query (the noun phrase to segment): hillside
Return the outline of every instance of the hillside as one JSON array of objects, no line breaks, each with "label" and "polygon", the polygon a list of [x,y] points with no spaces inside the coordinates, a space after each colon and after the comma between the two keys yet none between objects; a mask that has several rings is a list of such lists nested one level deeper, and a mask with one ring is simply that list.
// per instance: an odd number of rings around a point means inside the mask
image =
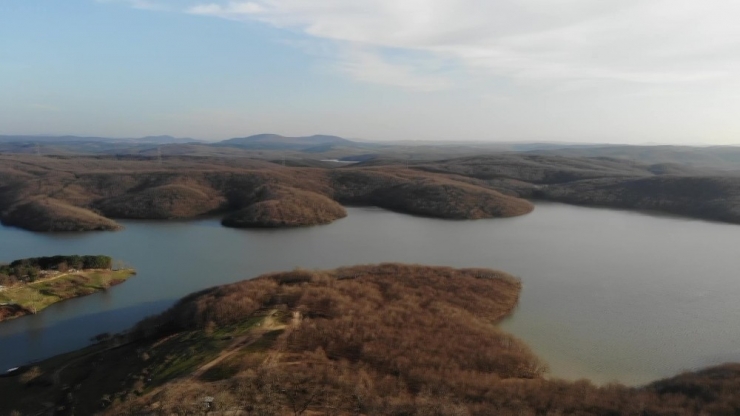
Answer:
[{"label": "hillside", "polygon": [[279,414],[297,405],[318,410],[327,406],[368,406],[367,411],[384,404],[377,402],[384,393],[405,408],[422,387],[441,389],[453,388],[457,394],[473,387],[477,391],[486,383],[501,379],[537,377],[544,368],[522,343],[495,328],[494,324],[514,310],[521,284],[506,273],[487,270],[385,264],[377,266],[360,266],[327,271],[297,271],[267,275],[254,279],[203,291],[184,298],[170,310],[140,323],[128,334],[130,344],[111,350],[103,349],[78,359],[55,359],[40,364],[38,373],[56,374],[55,365],[65,366],[59,382],[77,385],[71,400],[40,376],[25,389],[20,378],[0,380],[0,389],[19,392],[0,406],[0,412],[10,409],[38,409],[40,401],[52,400],[67,407],[67,413],[89,414],[101,409],[102,397],[118,398],[138,389],[142,397],[133,396],[109,410],[111,415],[154,406],[162,414],[187,412],[201,406],[199,396],[217,394],[220,408],[227,403],[218,389],[231,396],[229,385],[239,380],[238,393],[253,411]]},{"label": "hillside", "polygon": [[85,208],[77,207],[62,201],[42,196],[36,196],[10,203],[3,212],[1,218],[4,224],[18,227],[33,231],[49,231],[53,232],[74,231],[104,231],[117,230],[121,228],[115,221],[111,220]]},{"label": "hillside", "polygon": [[251,227],[273,228],[291,226],[304,226],[330,223],[347,215],[345,209],[338,203],[322,195],[297,189],[284,189],[267,186],[256,191],[259,196],[259,201],[229,215],[224,218],[222,223],[227,226],[242,228]]},{"label": "hillside", "polygon": [[241,158],[220,159],[186,157],[155,159],[137,157],[123,158],[56,157],[19,156],[0,156],[0,219],[3,223],[37,231],[74,231],[109,230],[119,228],[112,218],[161,219],[189,218],[216,213],[229,214],[224,221],[226,226],[254,227],[304,226],[328,223],[346,215],[340,203],[373,205],[408,213],[442,218],[463,219],[493,218],[527,214],[534,208],[525,200],[505,195],[481,185],[441,175],[398,168],[386,169],[357,169],[291,168],[264,161]]},{"label": "hillside", "polygon": [[583,158],[569,158],[553,156],[549,157],[513,154],[507,155],[472,157],[445,160],[420,166],[424,169],[435,171],[443,171],[482,179],[511,178],[537,184],[567,182],[581,179],[605,177],[640,176],[651,175],[649,167],[618,160]]},{"label": "hillside", "polygon": [[727,170],[740,171],[740,147],[734,146],[710,146],[706,147],[690,146],[673,146],[669,145],[655,146],[601,145],[603,146],[575,147],[529,151],[536,154],[552,156],[573,157],[605,157],[633,161],[646,164],[674,164],[718,170]]},{"label": "hillside", "polygon": [[740,223],[740,178],[732,177],[692,177],[663,176],[646,178],[617,180],[611,179],[587,180],[546,186],[539,189],[537,193],[538,197],[555,201],[584,205],[646,210],[734,223]]},{"label": "hillside", "polygon": [[664,173],[697,175],[706,174],[740,174],[740,146],[611,145],[521,142],[476,142],[464,141],[428,142],[411,140],[392,142],[359,142],[332,135],[321,135],[290,137],[267,133],[212,142],[163,135],[138,138],[113,138],[101,137],[0,135],[0,153],[54,155],[133,155],[153,157],[163,156],[244,157],[267,160],[305,161],[311,158],[315,161],[335,159],[359,162],[373,161],[403,163],[434,163],[451,159],[485,157],[494,157],[500,160],[533,157],[571,159],[611,160],[616,163],[632,163],[649,166]]},{"label": "hillside", "polygon": [[242,157],[121,155],[115,157],[0,155],[0,219],[3,223],[37,231],[81,231],[118,229],[115,219],[161,219],[194,218],[202,215],[225,214],[224,225],[236,227],[280,227],[325,224],[347,215],[340,204],[369,205],[411,214],[450,219],[474,219],[508,217],[527,214],[535,208],[529,200],[541,199],[575,204],[655,211],[740,224],[740,176],[679,165],[643,164],[621,159],[547,156],[512,153],[415,162],[393,159],[376,159],[340,167],[297,159],[290,163]]},{"label": "hillside", "polygon": [[[653,211],[740,224],[740,176],[729,173],[721,175],[711,170],[700,170],[684,165],[645,164],[618,158],[583,158],[518,154],[459,158],[430,163],[424,162],[412,165],[413,169],[448,174],[454,174],[480,180],[487,186],[514,196],[536,200],[540,199],[589,206],[596,206]],[[366,163],[359,166],[377,165],[377,163]]]},{"label": "hillside", "polygon": [[16,410],[32,415],[54,407],[59,415],[76,414],[145,415],[196,414],[207,411],[217,414],[304,415],[471,415],[571,414],[586,415],[627,414],[660,415],[733,414],[740,404],[736,391],[740,384],[740,365],[725,365],[634,388],[613,384],[598,388],[587,381],[568,382],[544,378],[546,367],[524,344],[495,325],[514,311],[522,284],[506,273],[490,270],[384,264],[375,266],[358,266],[326,271],[296,271],[273,274],[192,294],[162,314],[145,320],[125,335],[118,335],[89,348],[53,358],[0,379],[4,400],[0,402],[0,414]]},{"label": "hillside", "polygon": [[[410,169],[449,175],[457,175],[473,179],[479,184],[519,198],[538,199],[582,205],[653,211],[698,218],[736,223],[740,223],[740,176],[730,173],[720,174],[711,170],[702,170],[682,165],[644,164],[622,159],[602,158],[584,158],[515,154],[467,157],[431,162],[421,162],[411,165]],[[360,167],[398,166],[401,162],[394,161],[360,163]]]}]

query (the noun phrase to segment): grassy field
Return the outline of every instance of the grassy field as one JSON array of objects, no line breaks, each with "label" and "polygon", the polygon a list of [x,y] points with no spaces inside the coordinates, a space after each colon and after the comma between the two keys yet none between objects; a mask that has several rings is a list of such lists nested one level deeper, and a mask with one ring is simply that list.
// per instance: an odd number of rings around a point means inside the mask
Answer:
[{"label": "grassy field", "polygon": [[131,269],[123,269],[121,270],[87,270],[50,277],[28,284],[19,285],[7,288],[0,292],[0,304],[11,304],[21,308],[26,312],[19,315],[6,316],[0,315],[0,321],[14,318],[25,314],[37,312],[55,303],[68,299],[98,292],[120,283],[135,275],[135,271]]}]

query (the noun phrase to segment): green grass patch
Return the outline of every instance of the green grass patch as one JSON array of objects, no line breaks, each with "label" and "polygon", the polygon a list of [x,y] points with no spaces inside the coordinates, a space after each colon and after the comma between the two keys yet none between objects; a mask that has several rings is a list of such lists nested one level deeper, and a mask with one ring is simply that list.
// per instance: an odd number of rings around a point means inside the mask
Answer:
[{"label": "green grass patch", "polygon": [[8,288],[0,293],[0,303],[16,304],[31,312],[37,312],[55,303],[72,298],[87,295],[104,290],[114,285],[122,282],[135,275],[135,271],[130,269],[122,270],[95,270],[83,271],[49,278],[32,283],[19,285]]},{"label": "green grass patch", "polygon": [[291,322],[293,316],[291,311],[287,310],[277,310],[273,315],[274,319],[278,322],[282,324],[286,324],[286,325]]},{"label": "green grass patch", "polygon": [[256,324],[262,321],[265,317],[255,316],[244,320],[240,323],[219,328],[209,333],[202,330],[197,330],[179,334],[158,347],[152,352],[156,355],[158,364],[154,368],[151,375],[153,385],[157,385],[178,377],[189,374],[200,366],[213,359],[225,348],[233,342],[233,338],[243,334],[254,328]]},{"label": "green grass patch", "polygon": [[178,377],[188,374],[204,363],[213,358],[230,342],[227,340],[221,340],[206,334],[201,330],[184,333],[172,338],[164,345],[157,348],[156,354],[158,358],[159,365],[153,369],[151,378],[155,384],[163,383],[172,379]]},{"label": "green grass patch", "polygon": [[264,320],[264,316],[253,316],[247,318],[240,322],[236,324],[220,327],[213,331],[210,336],[214,338],[219,338],[232,337],[244,334],[254,328],[256,325]]},{"label": "green grass patch", "polygon": [[209,382],[213,382],[222,380],[230,378],[238,374],[241,370],[241,366],[236,362],[223,362],[216,365],[205,372],[200,376],[201,380]]},{"label": "green grass patch", "polygon": [[[61,391],[62,386],[74,386],[83,383],[84,389],[72,391],[78,401],[76,414],[94,414],[101,410],[100,398],[105,395],[119,399],[131,394],[144,394],[161,385],[176,378],[190,375],[196,369],[214,359],[225,349],[234,343],[235,338],[244,336],[266,317],[261,315],[248,318],[236,324],[217,328],[212,331],[197,330],[178,333],[155,340],[141,341],[108,351],[105,343],[93,345],[84,349],[50,358],[37,364],[45,377],[52,377],[55,371],[63,367],[58,386],[24,385],[18,377],[0,378],[0,391],[3,398],[0,402],[0,415],[9,414],[11,410],[20,410],[22,414],[37,414],[44,409],[44,403],[55,403],[64,398],[66,391]],[[205,372],[201,377],[207,382],[226,379],[238,373],[245,366],[244,361],[249,355],[241,351]]]},{"label": "green grass patch", "polygon": [[282,328],[277,330],[269,331],[264,334],[257,340],[253,343],[244,348],[244,351],[252,353],[258,352],[262,352],[266,351],[273,346],[278,337],[285,331]]}]

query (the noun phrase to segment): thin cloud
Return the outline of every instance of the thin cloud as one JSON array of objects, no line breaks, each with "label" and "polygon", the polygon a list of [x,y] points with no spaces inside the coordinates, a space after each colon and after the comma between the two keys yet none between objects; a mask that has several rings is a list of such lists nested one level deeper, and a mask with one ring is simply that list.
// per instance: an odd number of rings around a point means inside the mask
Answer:
[{"label": "thin cloud", "polygon": [[245,16],[261,13],[265,11],[263,7],[256,3],[250,2],[231,2],[224,5],[213,3],[197,5],[191,7],[187,9],[187,13],[199,15],[212,16],[237,20]]},{"label": "thin cloud", "polygon": [[361,81],[413,87],[416,84],[437,89],[451,85],[443,74],[410,62],[399,65],[387,59],[387,51],[407,51],[454,63],[462,70],[533,81],[565,81],[604,80],[633,83],[664,84],[720,80],[736,77],[740,64],[740,4],[734,0],[604,0],[529,0],[507,1],[472,0],[252,0],[193,4],[184,11],[189,13],[235,20],[264,22],[273,26],[299,32],[311,38],[351,46],[350,51],[335,55],[340,70]]},{"label": "thin cloud", "polygon": [[383,58],[381,54],[373,51],[355,48],[351,48],[344,51],[340,56],[338,68],[356,80],[370,83],[394,86],[411,90],[424,91],[436,91],[450,88],[453,84],[448,79],[442,76],[426,74],[420,71],[419,67],[414,65],[392,63]]},{"label": "thin cloud", "polygon": [[172,10],[169,6],[164,3],[147,0],[95,0],[96,2],[101,3],[123,3],[128,5],[136,9],[146,10],[163,11]]}]

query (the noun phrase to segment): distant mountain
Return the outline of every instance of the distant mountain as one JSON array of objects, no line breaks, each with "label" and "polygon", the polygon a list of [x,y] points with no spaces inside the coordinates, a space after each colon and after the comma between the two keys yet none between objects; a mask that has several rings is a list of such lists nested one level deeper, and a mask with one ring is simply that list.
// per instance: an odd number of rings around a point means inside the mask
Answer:
[{"label": "distant mountain", "polygon": [[0,142],[5,143],[53,143],[57,144],[68,143],[137,143],[160,144],[185,143],[196,143],[201,141],[190,138],[178,138],[167,135],[157,136],[148,136],[140,138],[117,138],[97,137],[75,136],[68,135],[62,136],[30,135],[0,135]]},{"label": "distant mountain", "polygon": [[102,142],[109,143],[121,141],[129,139],[119,139],[100,137],[65,136],[26,135],[0,135],[0,142],[7,143],[50,143],[89,142]]},{"label": "distant mountain", "polygon": [[213,144],[217,146],[236,147],[246,149],[280,149],[303,150],[314,149],[318,147],[325,149],[336,146],[353,147],[359,146],[362,144],[336,136],[326,135],[318,135],[299,137],[290,137],[274,134],[260,134],[247,137],[229,139]]},{"label": "distant mountain", "polygon": [[164,144],[174,144],[197,143],[202,143],[203,141],[190,138],[177,138],[172,136],[166,135],[162,135],[160,136],[148,136],[133,140],[139,143]]}]

